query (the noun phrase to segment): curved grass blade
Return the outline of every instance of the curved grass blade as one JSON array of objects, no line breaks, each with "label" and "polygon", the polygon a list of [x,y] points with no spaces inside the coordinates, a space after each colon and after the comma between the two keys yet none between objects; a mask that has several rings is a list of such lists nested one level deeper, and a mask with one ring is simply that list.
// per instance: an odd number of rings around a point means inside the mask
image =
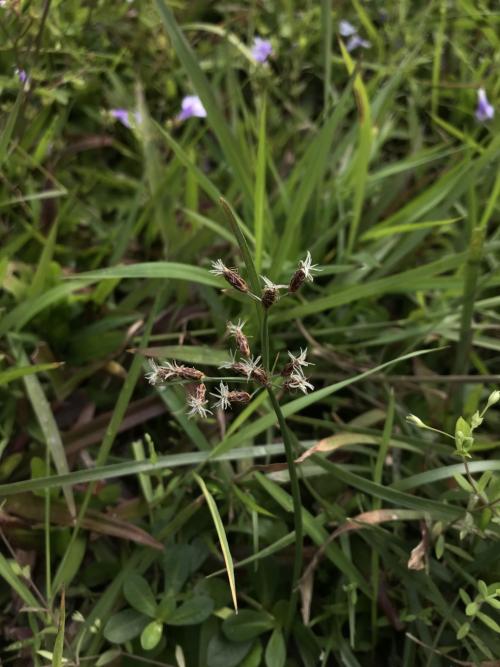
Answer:
[{"label": "curved grass blade", "polygon": [[125,279],[136,278],[181,280],[220,288],[224,286],[223,281],[212,275],[206,270],[202,268],[186,264],[167,262],[147,262],[129,265],[120,265],[95,271],[91,271],[69,277],[68,280],[77,279],[79,280],[84,279],[86,283],[112,279]]},{"label": "curved grass blade", "polygon": [[[44,437],[47,448],[48,448],[58,474],[63,475],[69,473],[69,468],[61,436],[48,401],[41,385],[36,375],[25,375],[23,379],[28,396]],[[73,518],[76,513],[73,491],[70,487],[63,487],[63,491],[70,514]],[[12,344],[11,346],[16,357],[21,363],[28,365],[29,361],[24,351],[21,346]]]},{"label": "curved grass blade", "polygon": [[199,96],[207,113],[207,118],[217,137],[224,152],[226,158],[231,167],[248,202],[252,202],[252,188],[249,173],[242,160],[242,153],[235,138],[231,133],[227,122],[218,107],[215,97],[208,80],[200,66],[194,53],[178,25],[172,11],[163,0],[154,0],[166,31],[171,41],[173,48],[190,79],[196,92]]},{"label": "curved grass blade", "polygon": [[233,562],[228,543],[223,523],[215,501],[207,488],[203,479],[196,474],[193,474],[204,495],[211,514],[217,532],[223,555],[232,596],[234,607],[237,614],[238,606]]}]

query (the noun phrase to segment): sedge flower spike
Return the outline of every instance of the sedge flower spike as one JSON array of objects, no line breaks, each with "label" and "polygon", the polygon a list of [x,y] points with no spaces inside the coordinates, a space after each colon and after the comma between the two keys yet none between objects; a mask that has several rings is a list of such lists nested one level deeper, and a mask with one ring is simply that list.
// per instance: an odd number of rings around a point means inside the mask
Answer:
[{"label": "sedge flower spike", "polygon": [[263,307],[267,309],[271,307],[279,298],[279,289],[287,289],[289,286],[285,285],[274,284],[271,280],[264,276],[261,276],[265,286],[262,292],[261,296],[261,300]]},{"label": "sedge flower spike", "polygon": [[195,95],[189,95],[184,97],[181,103],[181,110],[177,116],[177,120],[183,121],[194,117],[203,118],[207,117],[207,113],[199,97]]},{"label": "sedge flower spike", "polygon": [[475,114],[476,119],[480,122],[485,122],[494,118],[495,113],[495,109],[489,102],[487,98],[486,92],[483,88],[479,88],[477,92],[477,105],[476,109]]},{"label": "sedge flower spike", "polygon": [[237,323],[227,322],[227,331],[228,335],[234,337],[238,346],[240,353],[246,357],[250,357],[251,353],[247,337],[243,332],[243,328],[245,324],[240,318]]},{"label": "sedge flower spike", "polygon": [[212,414],[211,410],[205,407],[208,402],[205,398],[195,394],[187,396],[187,406],[190,408],[187,413],[188,418],[192,418],[198,416],[202,418],[207,418],[208,414]]},{"label": "sedge flower spike", "polygon": [[311,254],[308,250],[305,260],[300,260],[299,267],[295,272],[292,277],[288,288],[291,293],[298,291],[298,290],[306,280],[312,282],[314,281],[313,273],[321,271],[316,264],[312,264],[312,259]]},{"label": "sedge flower spike", "polygon": [[218,399],[216,403],[212,406],[216,409],[220,408],[223,410],[230,409],[231,405],[229,397],[230,392],[227,384],[224,384],[221,380],[219,387],[219,389],[214,392],[211,392],[211,395]]},{"label": "sedge flower spike", "polygon": [[299,390],[306,394],[308,393],[308,390],[314,390],[314,386],[308,380],[304,375],[302,370],[299,366],[295,371],[290,374],[289,378],[285,381],[284,387],[289,390]]},{"label": "sedge flower spike", "polygon": [[221,258],[212,262],[212,268],[209,272],[217,276],[223,276],[226,281],[234,288],[241,292],[245,293],[249,293],[249,288],[245,280],[233,269],[228,268],[223,262]]},{"label": "sedge flower spike", "polygon": [[255,61],[261,64],[265,63],[272,54],[273,53],[273,49],[270,41],[263,39],[259,37],[255,37],[251,51],[251,55]]}]

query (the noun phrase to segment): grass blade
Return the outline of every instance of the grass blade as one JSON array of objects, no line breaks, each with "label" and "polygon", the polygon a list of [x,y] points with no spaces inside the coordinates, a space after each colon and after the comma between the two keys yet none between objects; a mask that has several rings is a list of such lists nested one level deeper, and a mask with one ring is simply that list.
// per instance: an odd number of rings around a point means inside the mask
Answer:
[{"label": "grass blade", "polygon": [[[50,452],[51,457],[58,474],[63,475],[69,473],[69,469],[61,436],[48,401],[41,385],[36,375],[25,375],[23,379],[28,396],[44,437],[46,445]],[[73,493],[71,487],[63,487],[63,491],[70,515],[74,517],[76,513]],[[27,365],[29,361],[24,351],[20,345],[12,344],[13,351],[16,357],[19,362]]]},{"label": "grass blade", "polygon": [[216,100],[209,83],[191,47],[177,24],[173,13],[164,0],[155,0],[155,3],[173,47],[178,57],[191,80],[194,88],[206,109],[208,121],[213,129],[220,143],[228,162],[231,166],[242,190],[250,204],[252,200],[252,188],[248,170],[242,160],[242,154],[235,137],[231,134],[226,120],[218,107]]},{"label": "grass blade", "polygon": [[223,523],[215,501],[207,488],[203,479],[196,474],[194,476],[203,493],[210,511],[214,523],[221,547],[225,563],[234,606],[236,613],[238,610],[238,606],[233,562],[228,543]]}]

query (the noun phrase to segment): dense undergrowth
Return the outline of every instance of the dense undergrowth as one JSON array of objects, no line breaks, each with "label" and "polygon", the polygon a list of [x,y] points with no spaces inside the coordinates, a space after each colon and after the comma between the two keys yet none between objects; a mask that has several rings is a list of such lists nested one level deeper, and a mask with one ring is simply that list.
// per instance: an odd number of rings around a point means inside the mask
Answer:
[{"label": "dense undergrowth", "polygon": [[[176,665],[180,667],[383,665],[397,666],[500,665],[499,440],[500,339],[499,122],[500,15],[494,2],[449,1],[331,2],[270,1],[248,3],[78,0],[6,0],[0,3],[0,355],[0,658],[4,665]],[[189,419],[181,383],[148,383],[148,357],[198,368],[218,386],[235,341],[225,338],[226,322],[243,320],[252,354],[263,356],[267,372],[276,364],[275,396],[263,383],[240,385],[250,395],[224,413],[211,407],[206,419]],[[209,271],[219,257],[259,292],[259,274],[285,286],[308,250],[320,270],[299,289],[269,307],[269,349],[260,304]],[[307,387],[296,395],[279,374],[289,357],[308,347]],[[301,514],[285,457],[285,444],[299,479]],[[219,198],[229,201],[240,221],[231,227]],[[299,588],[292,590],[292,571],[301,553]],[[255,36],[273,53],[255,58]]]}]

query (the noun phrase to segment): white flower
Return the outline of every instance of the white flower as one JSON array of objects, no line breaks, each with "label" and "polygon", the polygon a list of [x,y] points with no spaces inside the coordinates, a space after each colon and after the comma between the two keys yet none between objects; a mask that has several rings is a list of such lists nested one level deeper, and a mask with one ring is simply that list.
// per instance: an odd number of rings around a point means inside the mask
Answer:
[{"label": "white flower", "polygon": [[224,264],[222,260],[223,259],[219,259],[215,261],[212,261],[211,266],[212,264],[212,268],[209,272],[217,276],[224,276],[228,269]]},{"label": "white flower", "polygon": [[229,398],[229,387],[221,381],[219,387],[219,393],[210,392],[211,395],[218,399],[217,401],[213,406],[215,409],[220,408],[223,410],[225,410],[232,407]]},{"label": "white flower", "polygon": [[236,359],[236,351],[231,349],[230,354],[230,358],[229,360],[224,362],[220,365],[219,364],[218,369],[232,369],[235,364],[238,363]]},{"label": "white flower", "polygon": [[304,375],[300,367],[290,375],[287,381],[287,386],[291,389],[297,389],[301,391],[305,394],[307,394],[308,390],[314,390],[314,386],[307,379]]},{"label": "white flower", "polygon": [[190,409],[187,414],[190,419],[196,416],[200,416],[201,418],[205,418],[212,413],[209,409],[205,407],[209,401],[200,396],[192,395],[187,396],[187,404]]},{"label": "white flower", "polygon": [[303,351],[301,347],[299,355],[295,356],[292,352],[288,351],[288,355],[294,368],[306,367],[310,365],[315,365],[311,362],[306,361],[307,348]]},{"label": "white flower", "polygon": [[235,337],[242,336],[243,334],[243,327],[245,326],[246,322],[239,319],[236,325],[229,321],[226,326],[228,334]]},{"label": "white flower", "polygon": [[299,264],[299,268],[304,272],[304,278],[312,282],[313,282],[313,275],[312,275],[314,271],[318,272],[322,269],[317,268],[318,264],[312,264],[312,257],[310,252],[308,250],[305,260],[300,260]]},{"label": "white flower", "polygon": [[146,378],[150,384],[155,385],[159,382],[159,367],[155,360],[149,359],[148,361],[151,371],[145,375]]},{"label": "white flower", "polygon": [[277,290],[282,289],[288,289],[288,285],[276,284],[273,283],[270,279],[265,276],[261,275],[261,277],[263,280],[265,284],[265,288],[268,289],[273,289]]},{"label": "white flower", "polygon": [[246,375],[248,380],[250,379],[253,373],[257,370],[261,370],[262,368],[260,363],[261,359],[261,355],[254,359],[253,356],[249,359],[238,362],[240,363],[242,373]]}]

